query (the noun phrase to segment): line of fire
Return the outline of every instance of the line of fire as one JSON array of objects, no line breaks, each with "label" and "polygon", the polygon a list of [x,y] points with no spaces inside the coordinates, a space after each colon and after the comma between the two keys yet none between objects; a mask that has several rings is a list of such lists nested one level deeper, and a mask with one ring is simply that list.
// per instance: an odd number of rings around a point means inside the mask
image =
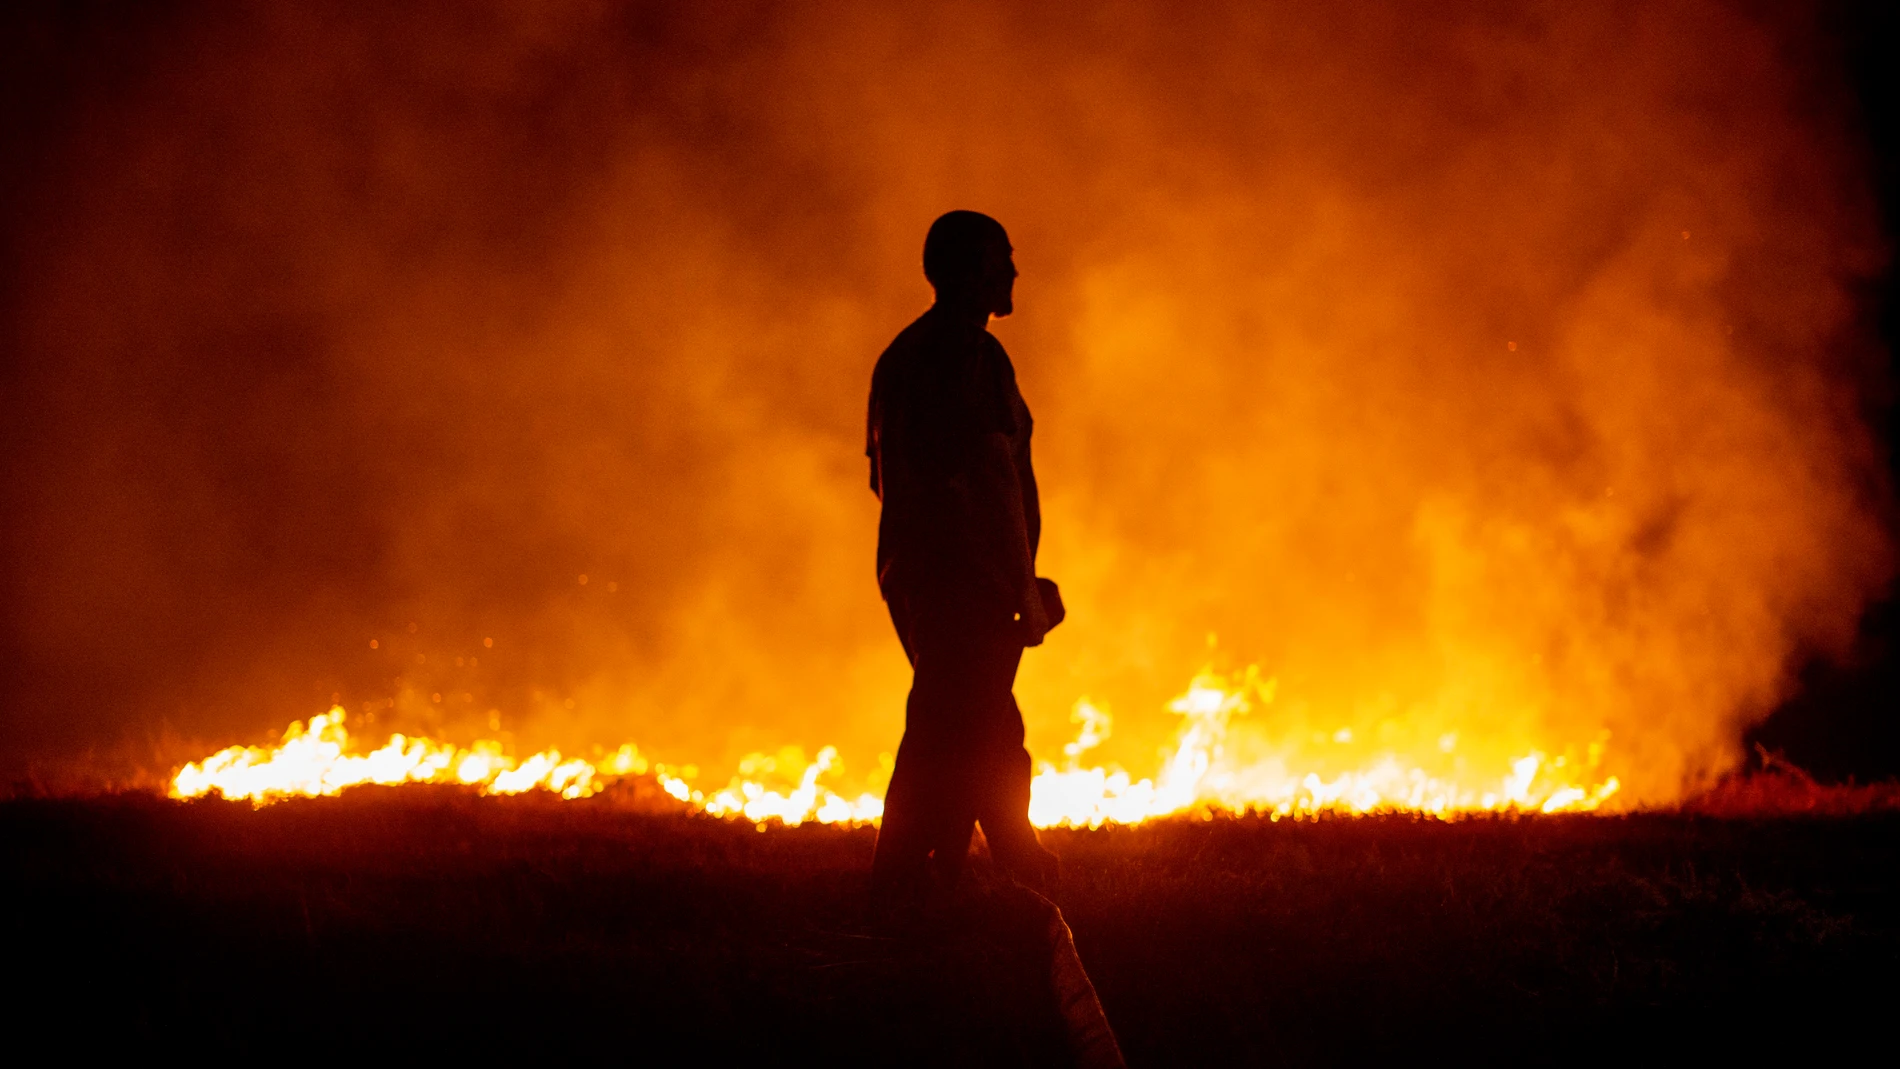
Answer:
[{"label": "line of fire", "polygon": [[1384,1061],[1446,1043],[1625,1057],[1640,1032],[1729,1036],[1787,1004],[1851,1037],[1900,956],[1895,477],[1893,37],[1879,3],[1158,3],[402,2],[365,6],[30,2],[1,17],[1,428],[0,836],[22,950],[48,977],[43,1008],[146,1048],[213,1037],[231,1051],[271,1051],[272,1000],[360,999],[309,1050],[447,1034],[624,1058],[588,1021],[630,1012],[660,1052],[722,1063],[833,1049],[842,1063],[1094,1065]]}]

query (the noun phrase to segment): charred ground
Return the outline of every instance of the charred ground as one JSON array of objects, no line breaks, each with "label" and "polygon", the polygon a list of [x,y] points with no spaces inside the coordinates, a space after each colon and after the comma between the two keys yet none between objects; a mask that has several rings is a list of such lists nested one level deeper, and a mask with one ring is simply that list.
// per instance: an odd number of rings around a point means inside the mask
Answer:
[{"label": "charred ground", "polygon": [[[516,1048],[626,1060],[674,1053],[701,1061],[1006,1062],[1025,1051],[1027,1003],[1012,979],[1023,971],[1005,943],[955,933],[924,940],[887,938],[861,923],[872,830],[768,828],[600,804],[477,798],[451,791],[359,789],[337,798],[270,805],[164,802],[150,796],[0,802],[0,844],[14,975],[34,978],[20,1018],[80,1044],[272,1057]],[[1403,818],[1171,821],[1130,829],[1050,834],[1068,867],[1059,900],[1132,1065],[1291,1061],[1362,1063],[1422,1055],[1471,1062],[1561,1061],[1797,1041],[1809,1052],[1877,1034],[1900,959],[1900,819],[1890,814],[1741,820],[1686,815],[1433,821]]]}]

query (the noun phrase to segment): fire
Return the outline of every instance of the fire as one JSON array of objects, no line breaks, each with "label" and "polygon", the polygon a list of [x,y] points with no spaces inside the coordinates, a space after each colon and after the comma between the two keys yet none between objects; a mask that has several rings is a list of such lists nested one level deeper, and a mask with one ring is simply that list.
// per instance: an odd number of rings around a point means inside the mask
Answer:
[{"label": "fire", "polygon": [[[1034,412],[1044,511],[1038,562],[1063,587],[1072,617],[1024,663],[1018,695],[1059,722],[1087,680],[1093,718],[1035,738],[1037,820],[1086,824],[1216,808],[1298,813],[1670,806],[1745,766],[1744,735],[1789,697],[1808,658],[1852,653],[1862,613],[1900,572],[1887,444],[1879,288],[1892,258],[1858,90],[1839,61],[1842,6],[1686,0],[1665,4],[1019,3],[775,5],[738,28],[724,5],[661,5],[631,33],[624,4],[434,3],[235,18],[170,17],[59,38],[28,107],[16,225],[32,255],[0,313],[8,343],[7,596],[0,638],[0,761],[10,774],[136,749],[157,694],[170,718],[161,733],[255,743],[287,720],[235,720],[258,692],[381,691],[458,727],[398,741],[364,715],[299,707],[301,741],[204,758],[175,789],[259,800],[368,783],[441,782],[584,797],[631,775],[735,820],[869,819],[867,757],[891,746],[903,664],[870,576],[877,514],[859,453],[872,361],[931,298],[917,258],[928,221],[954,206],[995,214],[1019,245],[1018,313],[996,323]],[[1192,677],[1211,630],[1280,681]],[[668,760],[705,759],[707,779],[573,747],[627,733]],[[472,719],[493,704],[546,737],[518,745]],[[755,737],[804,745],[737,767]],[[443,8],[453,32],[419,32]]]},{"label": "fire", "polygon": [[[1360,766],[1327,777],[1316,771],[1297,772],[1297,753],[1283,752],[1263,758],[1235,760],[1228,749],[1231,720],[1273,700],[1276,684],[1251,668],[1235,677],[1204,670],[1170,706],[1183,720],[1155,778],[1134,780],[1121,768],[1081,767],[1081,755],[1108,735],[1113,718],[1083,699],[1070,718],[1082,725],[1077,741],[1065,748],[1065,768],[1044,763],[1032,784],[1031,819],[1038,826],[1072,825],[1094,827],[1192,811],[1260,812],[1276,817],[1407,811],[1443,816],[1479,812],[1585,812],[1597,810],[1621,788],[1615,775],[1584,783],[1565,776],[1567,762],[1536,750],[1507,761],[1490,778],[1468,779],[1436,775],[1394,753],[1378,754]],[[1335,743],[1351,743],[1352,731],[1342,728],[1330,736]],[[1455,735],[1441,738],[1439,748],[1448,753],[1456,747]]]},{"label": "fire", "polygon": [[[1457,734],[1440,736],[1434,765],[1397,752],[1371,752],[1354,767],[1333,769],[1290,739],[1262,750],[1235,733],[1233,719],[1273,702],[1278,683],[1251,668],[1232,675],[1203,670],[1169,708],[1182,719],[1154,777],[1136,779],[1119,766],[1083,766],[1083,757],[1111,734],[1113,717],[1086,699],[1077,702],[1070,719],[1080,725],[1060,767],[1044,762],[1033,778],[1030,817],[1038,827],[1125,824],[1184,813],[1253,812],[1278,817],[1405,811],[1442,816],[1481,812],[1587,812],[1599,809],[1621,789],[1616,775],[1597,775],[1603,752],[1602,740],[1590,745],[1580,771],[1566,758],[1536,750],[1487,765],[1456,757]],[[478,740],[467,747],[394,733],[378,750],[354,753],[341,706],[303,722],[293,722],[274,748],[234,746],[183,767],[173,778],[169,793],[179,799],[216,794],[261,805],[289,797],[331,795],[358,784],[457,783],[494,795],[546,790],[567,799],[588,798],[619,779],[648,776],[673,798],[708,815],[756,822],[856,824],[879,820],[884,803],[868,791],[851,798],[819,782],[840,770],[838,750],[827,745],[809,762],[797,747],[746,756],[725,788],[695,789],[696,767],[653,763],[631,742],[589,761],[550,749],[516,761],[497,740]],[[1321,738],[1339,747],[1353,743],[1353,732],[1343,728]]]},{"label": "fire", "polygon": [[[183,768],[174,776],[170,793],[177,798],[199,797],[215,791],[226,797],[248,799],[260,804],[287,797],[328,795],[362,784],[445,783],[478,786],[487,793],[511,794],[542,788],[570,799],[593,795],[599,783],[620,775],[646,773],[650,766],[633,746],[625,746],[598,765],[579,759],[564,759],[558,750],[543,751],[517,764],[496,741],[481,740],[464,749],[430,739],[394,734],[382,747],[365,754],[349,754],[351,739],[345,724],[346,711],[339,706],[304,723],[292,722],[279,745],[269,748],[233,746]],[[671,789],[671,781],[663,767],[653,770],[661,783]]]},{"label": "fire", "polygon": [[[799,786],[783,792],[737,776],[729,787],[710,793],[693,789],[687,781],[696,770],[651,762],[631,743],[591,762],[550,749],[516,762],[499,741],[479,740],[467,747],[395,733],[379,750],[351,754],[346,710],[339,706],[304,722],[292,722],[279,745],[269,748],[234,746],[183,767],[172,779],[170,795],[182,799],[216,794],[261,805],[291,797],[334,795],[353,785],[425,783],[470,785],[487,794],[517,794],[540,788],[566,799],[588,798],[618,779],[648,775],[672,797],[717,816],[743,816],[758,823],[771,818],[792,825],[815,819],[830,823],[865,822],[881,816],[882,801],[868,794],[850,800],[818,785],[816,780],[836,764],[837,752],[828,746],[802,771]],[[771,760],[754,754],[742,767],[761,762]]]}]

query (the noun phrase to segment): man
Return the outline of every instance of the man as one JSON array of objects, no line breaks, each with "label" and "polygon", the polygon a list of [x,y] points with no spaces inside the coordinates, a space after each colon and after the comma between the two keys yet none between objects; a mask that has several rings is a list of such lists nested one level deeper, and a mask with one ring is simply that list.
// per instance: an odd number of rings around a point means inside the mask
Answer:
[{"label": "man", "polygon": [[936,304],[905,329],[880,357],[872,381],[867,437],[872,489],[882,502],[877,561],[879,585],[915,676],[875,854],[872,887],[882,901],[916,900],[930,884],[954,887],[976,823],[980,823],[998,866],[1032,888],[1046,888],[1056,879],[1056,858],[1040,846],[1027,815],[1031,775],[1021,715],[1011,691],[1024,646],[1037,646],[1063,613],[1055,585],[1034,575],[1041,514],[1030,456],[1031,419],[1006,352],[986,328],[990,317],[1011,314],[1016,271],[1007,234],[997,221],[979,213],[955,210],[934,221],[924,244],[924,272],[936,291]]}]

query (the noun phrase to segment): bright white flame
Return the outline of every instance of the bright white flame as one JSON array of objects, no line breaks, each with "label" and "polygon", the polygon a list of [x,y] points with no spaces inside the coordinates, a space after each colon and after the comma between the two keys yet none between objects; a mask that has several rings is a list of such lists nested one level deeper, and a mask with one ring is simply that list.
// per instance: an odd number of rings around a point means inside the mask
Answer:
[{"label": "bright white flame", "polygon": [[[1474,811],[1594,811],[1621,787],[1615,776],[1592,785],[1562,782],[1547,774],[1545,754],[1534,752],[1509,762],[1495,781],[1475,787],[1461,780],[1436,777],[1392,754],[1379,755],[1357,770],[1341,772],[1329,779],[1312,770],[1300,775],[1286,760],[1236,765],[1229,760],[1226,745],[1232,718],[1273,702],[1276,684],[1251,667],[1234,678],[1204,671],[1169,708],[1184,717],[1157,777],[1136,780],[1120,768],[1081,768],[1076,758],[1094,745],[1066,748],[1067,766],[1041,765],[1032,784],[1031,821],[1039,827],[1062,825],[1096,827],[1192,811],[1261,812],[1277,818],[1331,812],[1361,814],[1388,810],[1424,812],[1442,816]],[[1083,735],[1098,740],[1109,734],[1108,714],[1090,707],[1086,718],[1079,710],[1071,719],[1084,723]],[[1458,735],[1448,732],[1438,739],[1438,751],[1448,754],[1458,747]],[[1352,743],[1354,733],[1344,727],[1325,737],[1338,744]],[[1602,739],[1590,746],[1592,768],[1602,752]]]},{"label": "bright white flame", "polygon": [[[1168,708],[1181,718],[1172,744],[1153,778],[1136,779],[1120,767],[1082,766],[1082,759],[1110,736],[1113,724],[1109,710],[1078,700],[1069,719],[1079,727],[1061,768],[1043,763],[1033,778],[1029,817],[1036,826],[1126,824],[1186,812],[1259,812],[1275,817],[1402,810],[1442,815],[1480,811],[1567,812],[1596,810],[1621,787],[1614,775],[1593,783],[1566,780],[1567,759],[1535,750],[1502,763],[1492,779],[1436,776],[1395,753],[1374,753],[1358,768],[1323,775],[1310,767],[1301,771],[1296,750],[1275,758],[1235,761],[1228,746],[1233,719],[1273,702],[1277,683],[1251,667],[1233,677],[1204,670]],[[698,769],[651,763],[630,743],[592,762],[550,749],[516,762],[500,742],[481,740],[465,747],[397,734],[371,753],[351,754],[343,709],[339,707],[290,728],[273,748],[233,747],[183,767],[172,780],[171,795],[187,799],[215,792],[261,804],[287,797],[327,795],[358,784],[457,783],[498,795],[545,789],[567,799],[588,798],[619,778],[650,776],[667,795],[712,815],[764,823],[867,823],[880,819],[884,802],[870,792],[848,798],[820,782],[840,771],[838,750],[827,745],[809,762],[797,747],[748,755],[725,787],[709,792],[691,787]],[[1445,733],[1431,749],[1466,762],[1457,733]],[[1585,767],[1595,769],[1602,758],[1607,735],[1589,743]],[[1354,733],[1344,727],[1316,738],[1340,746],[1353,743]]]}]

